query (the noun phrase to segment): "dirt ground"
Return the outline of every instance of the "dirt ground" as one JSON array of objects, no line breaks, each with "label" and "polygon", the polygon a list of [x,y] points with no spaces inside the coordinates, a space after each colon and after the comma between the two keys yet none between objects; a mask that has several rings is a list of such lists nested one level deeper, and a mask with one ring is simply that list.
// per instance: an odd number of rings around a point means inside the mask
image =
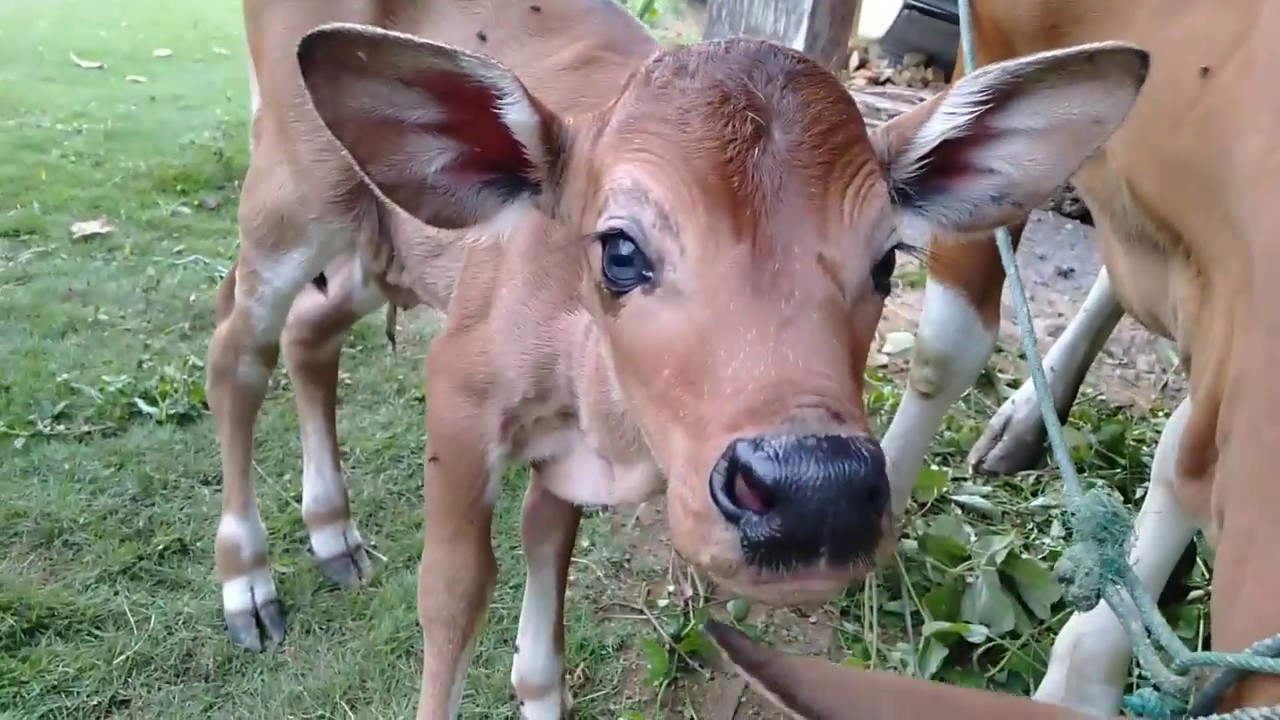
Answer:
[{"label": "dirt ground", "polygon": [[[1046,353],[1081,306],[1102,266],[1092,227],[1054,212],[1034,211],[1025,230],[1018,254],[1020,273],[1032,308],[1041,354]],[[1155,337],[1126,315],[1121,321],[1091,369],[1085,387],[1099,390],[1113,403],[1146,408],[1156,397],[1177,398],[1184,390],[1182,378],[1176,374],[1168,341]],[[923,289],[904,289],[891,298],[881,325],[881,333],[915,329],[923,301]],[[1004,349],[1015,350],[1021,341],[1013,312],[1012,290],[1005,284],[1000,345]],[[999,358],[996,365],[1007,371],[1014,367],[1004,358]],[[894,361],[895,369],[902,369],[906,361]]]}]

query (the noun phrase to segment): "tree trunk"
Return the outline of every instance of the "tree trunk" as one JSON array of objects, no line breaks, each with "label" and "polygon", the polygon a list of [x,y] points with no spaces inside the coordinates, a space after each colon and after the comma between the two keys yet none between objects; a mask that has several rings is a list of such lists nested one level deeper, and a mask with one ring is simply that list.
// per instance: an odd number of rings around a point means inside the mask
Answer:
[{"label": "tree trunk", "polygon": [[775,41],[801,51],[834,71],[846,70],[849,60],[849,43],[861,0],[709,0],[707,19],[703,39],[720,39],[738,36],[747,36]]}]

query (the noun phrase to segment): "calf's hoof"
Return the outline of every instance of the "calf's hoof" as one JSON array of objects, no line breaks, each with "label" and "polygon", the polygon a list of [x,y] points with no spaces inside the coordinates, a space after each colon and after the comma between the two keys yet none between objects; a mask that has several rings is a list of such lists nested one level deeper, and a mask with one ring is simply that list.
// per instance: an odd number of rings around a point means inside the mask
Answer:
[{"label": "calf's hoof", "polygon": [[256,652],[261,652],[270,647],[276,646],[283,642],[286,632],[285,616],[282,604],[276,598],[247,610],[224,613],[228,635],[234,645]]},{"label": "calf's hoof", "polygon": [[555,699],[550,697],[532,701],[523,701],[517,700],[518,708],[518,716],[523,720],[573,720],[576,716],[573,700],[569,691],[566,687],[560,694],[559,708],[556,707]]},{"label": "calf's hoof", "polygon": [[343,587],[350,588],[358,587],[366,582],[372,577],[373,569],[372,562],[368,553],[362,544],[358,544],[339,555],[325,559],[317,558],[317,563],[322,573],[331,581]]},{"label": "calf's hoof", "polygon": [[973,472],[998,475],[1009,475],[1036,467],[1044,458],[1047,435],[1038,407],[1033,398],[1027,403],[1016,395],[999,408],[969,453],[967,463]]}]

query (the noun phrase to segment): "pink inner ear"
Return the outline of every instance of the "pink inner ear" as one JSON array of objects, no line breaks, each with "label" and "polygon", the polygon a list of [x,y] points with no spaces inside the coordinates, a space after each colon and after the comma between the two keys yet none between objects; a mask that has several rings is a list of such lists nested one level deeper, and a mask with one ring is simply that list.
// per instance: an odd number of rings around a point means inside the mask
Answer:
[{"label": "pink inner ear", "polygon": [[517,177],[526,183],[537,177],[532,161],[504,119],[500,106],[498,91],[476,77],[457,71],[426,71],[415,75],[405,81],[433,99],[443,112],[445,120],[439,123],[431,123],[428,132],[446,137],[465,149],[446,171],[457,176],[457,180],[467,183],[492,179],[496,176]]},{"label": "pink inner ear", "polygon": [[974,159],[975,151],[995,138],[997,133],[986,120],[980,116],[974,120],[961,136],[946,139],[936,145],[928,154],[927,174],[935,181],[951,186],[960,185],[971,180],[983,170]]}]

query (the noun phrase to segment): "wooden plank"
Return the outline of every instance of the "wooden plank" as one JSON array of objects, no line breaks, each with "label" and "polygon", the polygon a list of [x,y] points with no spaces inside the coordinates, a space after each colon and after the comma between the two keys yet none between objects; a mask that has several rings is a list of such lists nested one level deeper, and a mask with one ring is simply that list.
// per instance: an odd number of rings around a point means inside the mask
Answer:
[{"label": "wooden plank", "polygon": [[862,0],[709,0],[703,39],[720,39],[738,36],[746,36],[772,40],[804,52],[834,71],[846,70],[849,59],[849,42]]}]

